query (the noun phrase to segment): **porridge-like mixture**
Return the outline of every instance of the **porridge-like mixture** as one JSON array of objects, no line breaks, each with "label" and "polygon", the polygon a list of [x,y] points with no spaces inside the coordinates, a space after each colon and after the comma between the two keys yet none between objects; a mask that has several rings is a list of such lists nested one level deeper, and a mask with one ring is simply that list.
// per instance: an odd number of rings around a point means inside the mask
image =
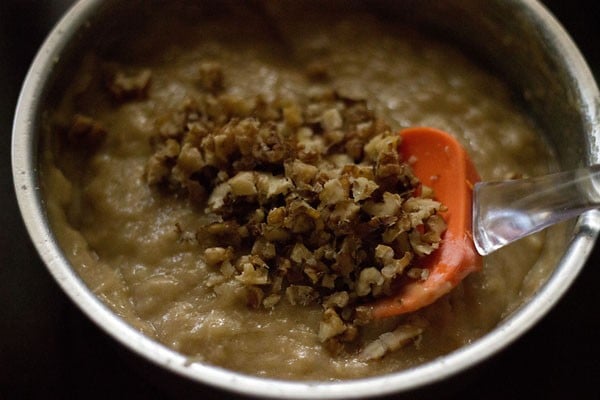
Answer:
[{"label": "porridge-like mixture", "polygon": [[195,360],[256,375],[289,379],[350,379],[400,370],[445,354],[484,335],[525,298],[524,283],[534,288],[544,276],[538,265],[545,238],[535,235],[486,258],[483,270],[472,275],[445,297],[421,311],[385,320],[373,320],[368,311],[371,300],[392,294],[398,284],[427,278],[428,270],[417,267],[416,261],[435,251],[443,241],[444,205],[411,173],[410,160],[400,160],[398,129],[414,126],[432,126],[454,133],[468,150],[483,180],[546,173],[553,159],[529,120],[512,104],[509,90],[457,51],[406,28],[390,27],[368,14],[337,14],[334,20],[322,16],[299,17],[274,8],[257,13],[240,5],[205,15],[199,22],[166,13],[150,24],[153,30],[120,42],[120,49],[86,55],[58,106],[49,116],[43,150],[43,181],[49,217],[58,240],[77,272],[94,292],[118,314],[146,334]]}]

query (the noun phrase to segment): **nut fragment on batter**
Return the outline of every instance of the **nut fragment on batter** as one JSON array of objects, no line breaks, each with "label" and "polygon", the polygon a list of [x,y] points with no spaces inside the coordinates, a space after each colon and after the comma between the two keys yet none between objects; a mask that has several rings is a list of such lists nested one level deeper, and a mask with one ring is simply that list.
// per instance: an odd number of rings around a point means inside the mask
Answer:
[{"label": "nut fragment on batter", "polygon": [[359,354],[359,359],[366,361],[375,360],[381,358],[386,354],[397,350],[411,341],[417,339],[422,334],[423,330],[422,328],[408,324],[400,326],[393,331],[384,333],[376,339],[368,344]]},{"label": "nut fragment on batter", "polygon": [[74,144],[89,147],[93,147],[99,144],[105,137],[107,132],[106,131],[101,123],[88,116],[80,114],[75,114],[67,131],[67,137],[68,141]]},{"label": "nut fragment on batter", "polygon": [[151,81],[152,73],[150,69],[144,69],[137,71],[127,72],[113,65],[106,65],[106,86],[115,99],[121,101],[145,98]]}]

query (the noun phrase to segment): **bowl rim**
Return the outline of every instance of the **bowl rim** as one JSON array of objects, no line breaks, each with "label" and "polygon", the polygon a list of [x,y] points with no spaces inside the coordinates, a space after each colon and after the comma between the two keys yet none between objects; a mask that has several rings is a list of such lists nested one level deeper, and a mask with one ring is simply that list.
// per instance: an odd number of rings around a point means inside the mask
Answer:
[{"label": "bowl rim", "polygon": [[[552,275],[536,294],[536,301],[527,302],[490,332],[472,343],[439,358],[409,369],[385,375],[344,381],[326,382],[288,381],[251,376],[215,366],[195,362],[145,336],[118,317],[92,293],[70,266],[51,233],[44,209],[38,177],[36,129],[38,124],[37,120],[43,108],[39,94],[46,90],[52,71],[77,28],[85,27],[92,15],[102,4],[103,0],[88,0],[75,3],[49,34],[32,63],[25,80],[18,100],[13,126],[11,155],[14,186],[21,214],[30,237],[41,258],[54,278],[71,300],[98,326],[128,349],[159,366],[201,384],[240,394],[276,398],[361,398],[409,391],[444,380],[468,369],[497,353],[526,332],[554,306],[575,280],[592,250],[600,229],[600,211],[590,211],[579,217],[573,231],[573,238]],[[550,45],[569,60],[568,70],[575,77],[574,81],[590,119],[590,147],[597,146],[590,156],[590,162],[599,163],[600,153],[597,147],[600,142],[600,94],[591,73],[578,49],[556,19],[537,0],[524,0],[520,2],[546,31]]]}]

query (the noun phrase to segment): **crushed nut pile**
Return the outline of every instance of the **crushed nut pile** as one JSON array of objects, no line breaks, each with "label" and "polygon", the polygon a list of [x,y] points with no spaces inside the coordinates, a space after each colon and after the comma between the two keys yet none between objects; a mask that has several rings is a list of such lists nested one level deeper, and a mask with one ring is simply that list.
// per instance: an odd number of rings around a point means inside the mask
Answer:
[{"label": "crushed nut pile", "polygon": [[[293,99],[273,98],[263,95],[243,99],[227,92],[224,70],[216,63],[204,63],[198,67],[198,86],[202,95],[188,98],[178,111],[157,118],[157,133],[153,140],[155,151],[147,162],[146,177],[148,184],[165,193],[189,198],[191,203],[202,208],[212,223],[201,229],[213,245],[204,251],[204,262],[227,279],[234,279],[246,286],[248,307],[273,308],[282,300],[298,306],[320,304],[324,310],[317,337],[332,354],[338,354],[359,341],[359,327],[372,321],[367,303],[379,297],[388,295],[404,282],[427,278],[428,270],[415,267],[415,260],[429,254],[439,246],[446,225],[439,213],[444,206],[433,199],[430,189],[419,184],[408,163],[401,160],[397,150],[401,138],[369,108],[365,100],[344,96],[326,84],[327,74],[311,65],[306,76],[315,83],[308,92]],[[151,76],[149,69],[127,75],[110,66],[105,84],[115,101],[126,101],[146,98]],[[366,359],[377,358],[422,333],[420,328],[405,325],[383,335],[364,349]],[[73,139],[96,142],[106,134],[90,117],[76,115],[69,133]]]},{"label": "crushed nut pile", "polygon": [[203,89],[203,95],[185,102],[180,111],[159,123],[156,151],[147,164],[148,184],[187,196],[196,204],[203,205],[215,221],[206,228],[219,246],[206,248],[204,255],[206,264],[220,271],[225,278],[238,280],[247,286],[247,302],[250,307],[275,307],[281,300],[296,305],[321,304],[324,311],[318,334],[319,339],[334,354],[344,350],[344,344],[354,342],[358,336],[358,327],[370,321],[369,308],[363,305],[375,298],[388,295],[404,280],[426,279],[428,271],[413,267],[413,260],[431,253],[438,247],[447,225],[438,213],[444,206],[431,198],[431,191],[421,186],[397,151],[400,138],[385,122],[377,118],[364,100],[345,97],[332,88],[316,86],[301,99],[267,101],[267,96],[239,98],[227,93],[223,71],[216,63],[205,63],[199,69],[199,84]]}]

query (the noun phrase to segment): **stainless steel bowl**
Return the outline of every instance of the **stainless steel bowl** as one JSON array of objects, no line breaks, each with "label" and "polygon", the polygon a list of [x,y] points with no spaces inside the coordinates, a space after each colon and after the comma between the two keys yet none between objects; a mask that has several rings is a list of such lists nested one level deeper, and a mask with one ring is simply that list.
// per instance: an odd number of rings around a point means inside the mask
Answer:
[{"label": "stainless steel bowl", "polygon": [[[600,212],[589,212],[568,227],[564,249],[552,275],[532,297],[491,332],[471,344],[443,357],[411,369],[383,376],[342,382],[287,382],[253,377],[198,363],[189,363],[187,358],[147,338],[126,324],[97,299],[74,272],[58,246],[48,225],[38,174],[38,141],[43,115],[55,92],[68,75],[71,63],[84,48],[93,48],[113,29],[123,28],[136,7],[148,6],[148,2],[88,0],[77,3],[63,18],[48,37],[34,60],[22,89],[14,122],[12,152],[14,182],[22,215],[32,240],[54,278],[77,305],[106,332],[144,358],[195,383],[249,395],[283,398],[359,398],[405,392],[441,381],[487,359],[508,345],[532,326],[559,300],[578,274],[591,251],[600,228]],[[350,3],[359,6],[365,4],[392,19],[410,19],[424,28],[443,35],[481,60],[513,87],[556,151],[561,167],[568,168],[600,162],[600,95],[588,67],[567,34],[542,5],[533,0],[447,1],[406,1],[400,2],[376,0]]]}]

